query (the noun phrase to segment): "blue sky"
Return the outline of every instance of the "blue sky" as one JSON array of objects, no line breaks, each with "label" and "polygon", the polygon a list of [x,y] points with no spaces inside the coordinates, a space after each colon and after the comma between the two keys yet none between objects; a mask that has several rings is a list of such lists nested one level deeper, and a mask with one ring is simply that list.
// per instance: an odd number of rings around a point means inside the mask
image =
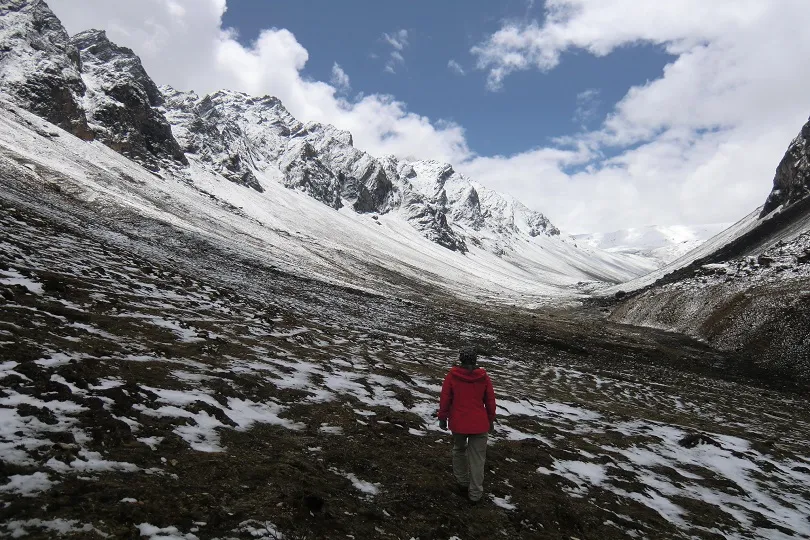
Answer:
[{"label": "blue sky", "polygon": [[[351,79],[351,95],[358,93],[389,94],[406,103],[409,109],[436,120],[448,120],[463,126],[470,149],[481,155],[510,155],[551,144],[553,138],[598,127],[603,118],[631,87],[660,77],[664,66],[673,59],[660,46],[640,45],[623,47],[602,58],[579,51],[566,53],[557,69],[546,72],[536,70],[515,73],[501,90],[491,91],[486,88],[487,71],[476,69],[476,59],[469,50],[500,28],[504,22],[543,18],[543,2],[531,6],[524,0],[491,1],[477,0],[386,2],[367,1],[337,2],[329,0],[302,2],[271,0],[242,0],[229,4],[222,25],[237,29],[240,43],[248,47],[257,37],[261,30],[272,27],[289,29],[310,54],[302,75],[317,80],[328,81],[336,61]],[[394,48],[383,35],[395,36],[401,30],[407,31],[407,43],[400,52],[405,62],[393,65],[395,73],[384,71]],[[595,97],[583,103],[576,96],[595,89]],[[447,67],[450,60],[457,62],[464,71],[464,76]]]},{"label": "blue sky", "polygon": [[[202,94],[222,89],[277,96],[298,120],[329,123],[351,132],[356,146],[376,156],[392,154],[402,159],[435,159],[450,163],[469,178],[540,211],[567,233],[602,232],[652,225],[695,225],[734,222],[761,206],[771,189],[775,168],[810,113],[810,63],[800,61],[800,51],[810,51],[810,11],[805,0],[520,0],[374,1],[294,0],[47,0],[70,34],[90,28],[105,29],[111,40],[134,50],[155,82]],[[447,67],[450,59],[458,63],[463,75]]]}]

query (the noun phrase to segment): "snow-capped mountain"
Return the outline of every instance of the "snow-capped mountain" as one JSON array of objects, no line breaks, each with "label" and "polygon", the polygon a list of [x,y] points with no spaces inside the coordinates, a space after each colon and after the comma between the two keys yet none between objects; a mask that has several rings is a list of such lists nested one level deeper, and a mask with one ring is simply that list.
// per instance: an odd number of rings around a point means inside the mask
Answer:
[{"label": "snow-capped mountain", "polygon": [[[203,96],[154,85],[134,52],[110,42],[103,30],[88,30],[70,38],[42,0],[4,2],[0,19],[0,43],[15,54],[4,54],[1,63],[6,130],[3,143],[45,169],[57,169],[88,200],[96,200],[103,192],[106,203],[152,215],[163,215],[168,222],[220,236],[225,221],[231,231],[225,242],[246,236],[258,240],[257,255],[296,272],[345,283],[385,288],[384,280],[367,277],[380,269],[468,294],[472,291],[509,291],[519,298],[528,293],[571,295],[577,283],[588,281],[620,282],[649,272],[654,266],[644,259],[582,246],[562,234],[542,215],[457,173],[450,164],[427,161],[403,161],[391,156],[378,158],[354,147],[351,134],[330,125],[298,122],[275,97],[257,97],[225,90]],[[95,143],[88,144],[50,135],[50,131],[10,106],[11,102]],[[113,159],[99,148],[99,142],[132,161]],[[110,172],[108,177],[86,172],[98,168]],[[53,93],[65,102],[57,107],[49,97]],[[47,141],[38,140],[37,129],[46,134]],[[73,161],[76,166],[68,171],[63,164]]]},{"label": "snow-capped mountain", "polygon": [[87,116],[88,124],[96,139],[154,172],[174,163],[187,165],[187,160],[173,136],[169,124],[157,108],[164,102],[163,96],[142,66],[139,58],[129,49],[117,46],[108,39],[104,31],[90,30],[74,35],[69,42],[79,51],[81,62],[81,76],[86,88],[82,103]]},{"label": "snow-capped mountain", "polygon": [[574,239],[578,242],[614,253],[634,254],[652,259],[661,267],[694,250],[706,241],[728,228],[729,223],[692,226],[651,226],[640,228],[633,228],[605,233],[594,233],[573,235]]},{"label": "snow-capped mountain", "polygon": [[202,163],[231,180],[259,191],[263,189],[256,179],[257,174],[279,171],[282,185],[303,192],[337,210],[347,205],[356,213],[377,214],[398,212],[429,239],[449,249],[467,252],[467,241],[502,252],[512,235],[557,236],[560,232],[543,215],[499,194],[475,184],[453,170],[452,165],[430,161],[402,162],[391,156],[378,159],[354,147],[351,134],[335,127],[314,122],[303,124],[294,118],[277,98],[269,97],[255,98],[241,92],[221,91],[200,98],[194,93],[180,92],[170,87],[163,87],[163,110],[185,152],[198,158]]},{"label": "snow-capped mountain", "polygon": [[93,135],[89,130],[82,102],[86,89],[81,76],[81,62],[79,54],[61,23],[44,2],[32,2],[28,0],[10,0],[0,3],[0,95],[31,111],[52,123],[85,140],[92,139]]}]

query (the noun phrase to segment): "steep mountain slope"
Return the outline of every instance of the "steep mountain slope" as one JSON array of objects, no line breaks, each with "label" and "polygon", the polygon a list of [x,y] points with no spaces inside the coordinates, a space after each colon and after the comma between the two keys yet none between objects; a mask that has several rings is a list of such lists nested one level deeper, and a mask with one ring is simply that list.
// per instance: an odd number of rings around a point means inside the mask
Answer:
[{"label": "steep mountain slope", "polygon": [[791,143],[785,155],[778,166],[773,182],[774,186],[762,210],[761,218],[780,206],[786,207],[806,197],[810,192],[810,120],[802,128],[799,134]]},{"label": "steep mountain slope", "polygon": [[[424,238],[398,211],[371,218],[345,207],[338,211],[302,192],[284,187],[279,169],[257,174],[262,192],[233,183],[210,171],[192,155],[183,174],[153,174],[98,142],[88,143],[69,136],[45,137],[36,133],[49,128],[47,123],[13,106],[0,104],[0,149],[7,160],[24,165],[15,175],[2,179],[6,192],[25,191],[25,183],[47,185],[70,194],[76,204],[88,204],[98,212],[113,213],[126,209],[157,218],[174,227],[197,231],[222,244],[295,274],[390,294],[418,297],[432,286],[468,298],[507,303],[532,304],[566,301],[577,294],[572,285],[593,278],[575,267],[599,264],[600,273],[622,276],[626,268],[610,265],[610,255],[599,261],[600,252],[589,253],[575,248],[556,237],[539,236],[516,245],[512,253],[498,256],[473,244],[466,253],[451,251]],[[24,182],[15,188],[10,182]]]},{"label": "steep mountain slope", "polygon": [[633,254],[649,258],[656,262],[659,266],[663,266],[689,253],[711,238],[728,228],[731,224],[711,224],[699,226],[650,226],[642,228],[634,228],[604,233],[594,233],[573,235],[574,239],[579,243],[605,250],[612,253]]},{"label": "steep mountain slope", "polygon": [[162,95],[143,68],[138,57],[131,50],[112,44],[103,31],[89,30],[72,37],[70,42],[79,52],[82,62],[82,78],[87,89],[83,101],[90,128],[95,134],[96,139],[154,172],[174,164],[187,164],[187,160],[173,136],[169,124],[157,108],[164,101]]},{"label": "steep mountain slope", "polygon": [[83,139],[92,139],[92,133],[88,128],[82,101],[86,89],[81,77],[81,62],[79,54],[60,22],[43,1],[19,0],[8,0],[0,3],[0,95],[37,114],[52,123]]},{"label": "steep mountain slope", "polygon": [[[16,158],[63,172],[65,181],[86,200],[94,200],[104,192],[106,205],[139,208],[149,215],[160,214],[173,224],[201,229],[230,243],[247,236],[257,242],[255,249],[271,264],[287,265],[302,274],[384,291],[391,288],[389,272],[468,295],[525,303],[580,296],[575,287],[583,281],[620,282],[648,272],[653,266],[641,259],[580,247],[563,235],[541,214],[470,181],[447,164],[432,162],[403,162],[393,157],[376,158],[354,147],[351,135],[332,126],[297,121],[278,99],[222,90],[203,97],[154,85],[134,52],[110,42],[103,31],[87,30],[69,40],[43,1],[14,2],[6,33],[25,44],[49,39],[50,47],[40,51],[57,66],[80,54],[78,62],[65,64],[64,87],[74,83],[77,118],[88,120],[87,131],[103,144],[137,163],[112,158],[95,145],[82,145],[66,136],[47,142],[15,124],[40,125],[9,105],[5,105],[3,142]],[[35,66],[22,55],[3,62],[19,80],[36,80]],[[20,106],[37,113],[39,104],[21,98],[17,86],[9,82],[5,92]],[[33,24],[34,14],[49,24]],[[116,171],[105,178],[98,170]]]},{"label": "steep mountain slope", "polygon": [[704,339],[720,349],[744,352],[762,372],[771,372],[793,381],[810,379],[810,197],[808,191],[807,135],[810,131],[808,123],[790,146],[775,175],[773,191],[765,205],[688,255],[653,273],[620,286],[607,289],[603,294],[630,295],[614,309],[611,316],[613,320],[668,329]]}]

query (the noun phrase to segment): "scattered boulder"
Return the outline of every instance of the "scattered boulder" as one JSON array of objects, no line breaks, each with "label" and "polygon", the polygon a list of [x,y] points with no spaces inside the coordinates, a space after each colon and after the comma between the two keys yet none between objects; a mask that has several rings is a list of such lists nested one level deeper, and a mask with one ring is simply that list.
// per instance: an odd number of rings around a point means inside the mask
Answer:
[{"label": "scattered boulder", "polygon": [[721,444],[708,435],[700,433],[687,433],[678,443],[680,446],[691,449],[699,445],[711,445],[720,448],[722,448]]}]

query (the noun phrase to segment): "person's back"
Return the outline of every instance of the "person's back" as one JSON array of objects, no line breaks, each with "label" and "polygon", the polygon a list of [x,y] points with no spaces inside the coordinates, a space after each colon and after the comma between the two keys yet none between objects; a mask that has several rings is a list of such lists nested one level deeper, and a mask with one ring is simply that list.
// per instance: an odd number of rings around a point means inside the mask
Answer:
[{"label": "person's back", "polygon": [[466,348],[461,351],[459,361],[461,365],[453,367],[445,378],[442,388],[438,418],[442,429],[447,429],[448,425],[453,435],[453,471],[460,489],[468,493],[471,501],[476,502],[481,499],[483,492],[483,477],[487,440],[487,432],[491,431],[494,423],[496,403],[491,381],[485,370],[476,367],[477,357],[474,349]]}]

